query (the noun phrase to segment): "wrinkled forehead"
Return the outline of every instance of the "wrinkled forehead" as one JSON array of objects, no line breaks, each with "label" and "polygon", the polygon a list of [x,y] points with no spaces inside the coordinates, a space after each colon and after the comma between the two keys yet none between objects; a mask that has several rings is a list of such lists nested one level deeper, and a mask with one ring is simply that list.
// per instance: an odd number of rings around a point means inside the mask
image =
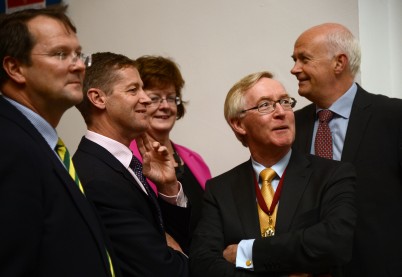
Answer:
[{"label": "wrinkled forehead", "polygon": [[268,99],[275,100],[279,99],[288,95],[285,88],[284,87],[280,82],[274,79],[268,78],[261,78],[260,80],[256,82],[256,84],[246,91],[244,95],[246,101],[255,101],[259,99],[264,98]]}]

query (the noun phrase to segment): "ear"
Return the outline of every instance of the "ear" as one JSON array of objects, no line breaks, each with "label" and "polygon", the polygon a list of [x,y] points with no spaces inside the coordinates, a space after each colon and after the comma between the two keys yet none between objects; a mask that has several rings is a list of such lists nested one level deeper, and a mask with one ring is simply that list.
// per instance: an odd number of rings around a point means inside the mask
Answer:
[{"label": "ear", "polygon": [[91,103],[96,107],[100,109],[105,109],[106,107],[106,95],[102,90],[95,88],[91,88],[87,91],[86,96]]},{"label": "ear", "polygon": [[238,134],[243,136],[247,133],[243,126],[241,118],[237,118],[235,119],[231,119],[229,123],[234,132],[238,133]]},{"label": "ear", "polygon": [[19,61],[13,57],[7,56],[3,59],[3,67],[6,72],[12,80],[20,84],[24,84],[26,80],[24,75],[24,71]]},{"label": "ear", "polygon": [[342,73],[348,66],[349,63],[348,58],[345,54],[341,53],[341,54],[336,55],[334,59],[335,64],[334,69],[335,73],[338,74]]}]

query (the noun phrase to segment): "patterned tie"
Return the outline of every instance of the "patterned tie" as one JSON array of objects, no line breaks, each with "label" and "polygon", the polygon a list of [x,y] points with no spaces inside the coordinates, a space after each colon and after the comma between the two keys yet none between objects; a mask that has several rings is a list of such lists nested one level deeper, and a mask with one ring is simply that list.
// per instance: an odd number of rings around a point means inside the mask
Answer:
[{"label": "patterned tie", "polygon": [[[276,175],[276,172],[270,168],[263,169],[260,174],[260,177],[262,181],[261,192],[262,195],[269,210],[272,203],[274,195],[273,186],[272,188],[271,182]],[[272,230],[271,236],[274,234],[274,229],[276,220],[277,206],[271,216],[267,215],[261,208],[258,204],[258,209],[260,224],[261,234],[267,233],[267,230]]]},{"label": "patterned tie", "polygon": [[158,216],[159,225],[160,229],[163,233],[165,232],[164,227],[161,210],[155,194],[154,192],[148,183],[145,176],[143,174],[143,170],[141,162],[134,156],[133,155],[130,165],[130,167],[136,175],[143,185],[152,203],[153,204]]},{"label": "patterned tie", "polygon": [[[85,195],[83,187],[80,181],[76,172],[70,155],[69,152],[61,138],[59,138],[55,149],[57,154],[58,154],[70,175],[77,185],[82,193]],[[106,253],[109,264],[110,271],[112,277],[115,277],[115,274],[112,262],[109,254],[106,248]]]},{"label": "patterned tie", "polygon": [[328,124],[329,122],[333,117],[333,112],[329,110],[322,110],[318,112],[319,124],[315,140],[315,155],[329,159],[333,159],[332,138],[331,131]]},{"label": "patterned tie", "polygon": [[76,172],[71,158],[69,152],[66,147],[63,141],[59,137],[56,147],[56,151],[66,168],[70,175],[77,185],[82,193],[85,195],[83,187],[80,181]]}]

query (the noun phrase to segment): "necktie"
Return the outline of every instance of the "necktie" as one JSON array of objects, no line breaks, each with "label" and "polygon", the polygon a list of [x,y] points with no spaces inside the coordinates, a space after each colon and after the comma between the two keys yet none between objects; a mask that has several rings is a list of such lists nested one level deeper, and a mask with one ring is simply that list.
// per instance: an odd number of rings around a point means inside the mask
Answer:
[{"label": "necktie", "polygon": [[164,234],[164,227],[161,210],[154,192],[148,183],[145,176],[143,174],[143,170],[141,162],[134,156],[133,155],[130,165],[130,167],[136,175],[143,185],[155,209],[158,217],[159,225],[160,229]]},{"label": "necktie", "polygon": [[[274,195],[274,192],[272,187],[271,182],[276,175],[276,172],[270,168],[263,169],[260,174],[260,177],[262,181],[261,193],[268,208],[269,209],[272,203]],[[264,212],[258,204],[258,209],[260,224],[261,233],[263,237],[270,236],[274,235],[275,229],[275,223],[276,219],[277,207],[274,208],[273,214],[269,215]]]},{"label": "necktie", "polygon": [[80,181],[76,172],[70,155],[63,141],[59,137],[56,147],[56,151],[66,168],[70,175],[77,185],[82,193],[85,194],[84,191],[83,187]]},{"label": "necktie", "polygon": [[315,155],[329,159],[333,159],[332,141],[332,137],[330,129],[328,124],[329,122],[333,117],[333,112],[329,110],[322,110],[318,112],[319,124],[315,140]]},{"label": "necktie", "polygon": [[[82,193],[85,195],[83,187],[80,181],[76,172],[70,155],[69,152],[61,138],[59,138],[55,149],[57,154],[58,154],[70,175],[77,185]],[[115,277],[115,274],[110,256],[106,248],[106,253],[109,264],[110,271],[112,277]]]}]

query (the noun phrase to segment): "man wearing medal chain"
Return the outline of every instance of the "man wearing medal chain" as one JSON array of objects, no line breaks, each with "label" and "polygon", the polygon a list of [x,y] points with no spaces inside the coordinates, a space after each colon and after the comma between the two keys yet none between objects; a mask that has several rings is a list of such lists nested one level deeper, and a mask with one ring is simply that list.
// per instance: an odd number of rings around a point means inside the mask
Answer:
[{"label": "man wearing medal chain", "polygon": [[354,169],[351,164],[325,159],[311,155],[304,155],[291,148],[295,135],[295,123],[293,109],[297,101],[287,93],[281,83],[273,79],[270,72],[258,72],[244,77],[231,88],[225,100],[224,112],[226,120],[242,144],[250,149],[251,159],[207,182],[203,207],[202,217],[194,234],[190,254],[190,267],[192,276],[340,276],[340,266],[348,262],[351,256],[353,233],[356,217],[354,193],[356,178]]}]

